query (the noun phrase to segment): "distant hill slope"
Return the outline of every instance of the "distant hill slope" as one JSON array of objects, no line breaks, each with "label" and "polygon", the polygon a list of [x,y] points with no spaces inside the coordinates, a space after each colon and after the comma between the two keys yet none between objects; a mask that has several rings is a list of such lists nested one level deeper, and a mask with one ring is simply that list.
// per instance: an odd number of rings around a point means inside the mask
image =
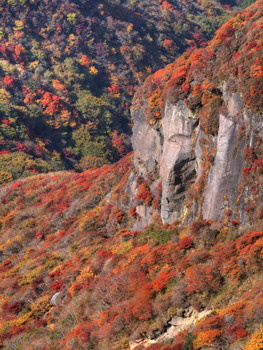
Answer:
[{"label": "distant hill slope", "polygon": [[202,45],[229,16],[239,8],[235,2],[227,2],[205,1],[201,2],[172,0],[168,1],[69,1],[11,0],[0,2],[0,171],[6,172],[0,176],[0,184],[31,173],[77,168],[81,170],[107,162],[115,161],[128,151],[130,146],[127,136],[130,132],[130,124],[129,110],[131,99],[138,85],[152,72],[172,61],[189,46]]}]

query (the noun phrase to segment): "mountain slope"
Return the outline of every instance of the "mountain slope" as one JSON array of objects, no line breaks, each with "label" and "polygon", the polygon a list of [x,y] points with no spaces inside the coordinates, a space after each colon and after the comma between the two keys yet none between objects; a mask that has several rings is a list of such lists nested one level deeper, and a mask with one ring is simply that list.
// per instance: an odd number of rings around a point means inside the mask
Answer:
[{"label": "mountain slope", "polygon": [[[193,223],[189,228],[177,222],[173,226],[162,225],[157,215],[153,225],[141,231],[130,230],[135,219],[133,210],[129,212],[129,198],[126,191],[127,182],[130,175],[132,157],[128,156],[116,164],[78,174],[68,172],[39,175],[12,183],[1,188],[0,209],[1,234],[0,241],[1,262],[0,267],[1,320],[0,335],[2,349],[124,349],[140,344],[135,349],[202,349],[210,345],[216,348],[232,349],[231,343],[242,348],[262,322],[262,255],[263,243],[262,220],[254,221],[253,229],[236,225],[232,228],[204,220]],[[170,346],[162,344],[161,339],[175,344]],[[193,321],[202,318],[193,330]],[[178,335],[178,326],[185,331]],[[152,339],[152,344],[144,339]]]},{"label": "mountain slope", "polygon": [[[79,174],[72,171],[50,173],[17,180],[0,187],[0,300],[1,314],[0,337],[2,350],[113,349],[188,350],[225,349],[261,350],[262,344],[263,301],[262,288],[262,253],[263,249],[262,178],[261,106],[258,101],[261,97],[262,35],[262,0],[260,0],[224,25],[207,47],[186,53],[173,64],[151,76],[137,94],[134,104],[134,131],[139,130],[144,138],[140,151],[135,147],[135,166],[132,153],[113,164],[91,169]],[[204,218],[205,211],[198,210],[198,215],[190,211],[192,207],[198,208],[213,174],[204,173],[200,182],[196,181],[195,167],[208,170],[213,166],[222,129],[228,122],[233,130],[240,130],[238,147],[218,153],[228,155],[227,161],[223,158],[223,164],[232,164],[235,154],[242,155],[238,177],[243,181],[242,204],[234,214],[229,206],[223,210],[223,218]],[[180,220],[163,224],[163,195],[171,193],[173,199],[178,184],[179,207],[189,204],[189,213]],[[169,155],[170,149],[174,152],[179,143],[185,157],[171,166],[172,170],[161,168],[165,162],[158,162],[156,149],[151,148],[163,131],[161,155]],[[188,195],[176,176],[185,165]],[[200,145],[200,164],[192,157],[185,156],[185,144],[193,155]],[[203,138],[192,149],[192,140],[197,134]],[[165,122],[174,134],[165,134]],[[225,181],[223,188],[231,194],[232,190]],[[234,67],[237,57],[240,64],[236,71]],[[170,213],[176,213],[177,208],[170,208]],[[235,112],[242,100],[242,107]],[[223,199],[231,206],[228,198]],[[148,221],[152,224],[143,228]]]},{"label": "mountain slope", "polygon": [[[131,99],[137,87],[149,74],[172,60],[190,46],[202,45],[227,18],[238,9],[235,2],[231,2],[231,6],[223,6],[225,2],[209,2],[202,4],[191,1],[138,1],[56,1],[48,2],[37,0],[15,1],[0,1],[1,18],[0,41],[0,171],[5,171],[0,180],[1,183],[33,173],[76,168],[82,170],[117,160],[129,150],[130,119],[129,110]],[[4,169],[7,161],[13,164],[8,169]],[[26,161],[25,169],[19,164]],[[18,169],[12,169],[15,163]]]}]

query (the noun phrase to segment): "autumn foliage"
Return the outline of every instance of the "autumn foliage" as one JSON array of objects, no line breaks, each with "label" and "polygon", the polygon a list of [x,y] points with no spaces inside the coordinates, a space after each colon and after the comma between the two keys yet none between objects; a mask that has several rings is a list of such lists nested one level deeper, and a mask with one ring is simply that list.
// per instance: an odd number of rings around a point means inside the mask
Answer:
[{"label": "autumn foliage", "polygon": [[[133,210],[129,213],[123,200],[130,169],[132,157],[128,156],[115,164],[89,170],[80,174],[61,172],[39,175],[3,186],[0,205],[1,241],[4,258],[0,266],[1,306],[1,317],[0,338],[3,344],[12,348],[17,336],[22,347],[29,349],[33,348],[27,339],[33,339],[32,329],[38,334],[38,342],[43,347],[71,348],[74,343],[79,348],[88,348],[115,349],[127,347],[131,338],[141,340],[154,332],[157,324],[164,326],[171,318],[190,307],[201,310],[206,304],[208,309],[217,308],[197,324],[192,333],[184,332],[176,338],[170,348],[163,344],[155,344],[153,349],[183,349],[184,343],[196,350],[206,346],[219,346],[226,343],[230,345],[244,338],[248,350],[253,338],[260,344],[260,333],[254,333],[261,320],[263,306],[260,282],[251,290],[247,281],[259,276],[262,266],[260,256],[263,245],[263,231],[251,230],[229,241],[223,238],[224,227],[217,228],[217,240],[212,241],[207,251],[203,249],[202,231],[213,226],[211,221],[198,222],[190,228],[195,234],[185,236],[185,232],[190,230],[178,224],[161,226],[157,223],[141,231],[131,231],[129,227],[138,217]],[[243,283],[244,287],[239,302],[234,302],[229,294],[223,292],[224,288],[237,288]],[[113,339],[115,346],[107,346]],[[147,189],[144,184],[142,193]]]},{"label": "autumn foliage", "polygon": [[[261,200],[262,188],[262,151],[260,139],[245,149],[242,185],[249,196],[245,198],[247,223],[243,226],[230,209],[226,208],[224,221],[199,220],[189,225],[178,221],[163,226],[160,215],[162,184],[150,173],[136,179],[130,189],[134,174],[132,154],[126,154],[126,130],[121,130],[118,117],[122,116],[127,124],[130,98],[137,84],[149,73],[153,55],[169,58],[175,45],[187,45],[171,33],[194,26],[198,32],[187,37],[186,44],[194,47],[175,62],[147,79],[146,83],[137,93],[137,104],[148,103],[148,120],[157,127],[162,127],[157,122],[163,115],[164,101],[183,99],[192,111],[200,114],[200,121],[204,134],[216,138],[218,110],[223,113],[224,108],[217,84],[227,81],[229,91],[238,91],[244,96],[245,106],[258,116],[262,111],[261,84],[262,66],[262,0],[234,17],[220,29],[208,46],[204,48],[201,24],[211,24],[222,5],[214,3],[205,10],[211,22],[206,22],[186,16],[177,27],[175,19],[181,15],[176,1],[136,2],[130,0],[129,7],[111,2],[87,2],[83,16],[77,2],[19,1],[8,0],[4,6],[2,18],[12,19],[11,27],[4,21],[0,30],[1,71],[0,96],[1,127],[0,152],[0,345],[3,349],[42,350],[78,349],[125,350],[136,343],[134,349],[169,350],[233,349],[258,350],[262,349],[263,295],[262,291],[263,211]],[[187,198],[192,204],[197,197],[200,201],[215,152],[205,137],[199,141],[204,148],[202,174]],[[151,225],[144,228],[139,213],[141,209],[154,214]],[[201,11],[204,4],[185,1],[180,5],[186,9],[194,7]],[[156,10],[160,19],[156,20],[157,34],[149,18]],[[170,29],[166,39],[157,35],[159,30],[163,33],[162,24]],[[168,338],[171,324],[178,322],[177,333]],[[35,34],[39,40],[25,44],[26,37]],[[124,75],[120,73],[117,61],[127,68]],[[105,26],[109,29],[101,41],[99,34]],[[152,43],[161,39],[157,50],[152,51]],[[66,165],[79,171],[61,171]],[[123,11],[127,22],[118,18]]]},{"label": "autumn foliage", "polygon": [[[202,17],[207,17],[209,11],[205,6],[192,0],[188,1],[187,6],[181,6],[179,0],[163,1],[155,0],[135,3],[127,0],[120,2],[109,1],[105,4],[92,0],[79,2],[72,0],[65,2],[61,0],[46,2],[39,0],[7,0],[1,9],[0,21],[0,183],[9,182],[20,177],[15,168],[19,166],[15,155],[9,158],[10,167],[6,170],[4,155],[18,152],[23,154],[24,158],[42,161],[42,166],[34,166],[34,171],[42,173],[67,169],[84,170],[88,169],[87,159],[94,158],[100,164],[107,164],[118,160],[130,151],[130,107],[133,96],[137,88],[152,71],[173,60],[187,48],[195,44],[199,45],[195,38],[202,37],[206,41],[224,21],[232,10],[226,11],[219,0],[210,5],[214,10],[205,24]],[[28,171],[19,171],[24,177],[30,175]],[[257,77],[260,73],[259,68],[253,67]],[[188,17],[188,13],[192,13],[193,17]],[[16,144],[20,145],[18,150]]]}]

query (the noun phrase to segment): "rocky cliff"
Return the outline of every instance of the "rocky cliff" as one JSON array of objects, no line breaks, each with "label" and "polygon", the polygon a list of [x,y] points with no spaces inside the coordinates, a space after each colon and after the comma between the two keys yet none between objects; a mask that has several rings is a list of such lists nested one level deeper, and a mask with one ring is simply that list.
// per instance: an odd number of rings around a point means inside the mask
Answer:
[{"label": "rocky cliff", "polygon": [[[242,100],[239,94],[234,94],[230,96],[226,93],[225,100],[228,107],[227,116],[219,115],[219,124],[218,135],[211,137],[206,137],[199,125],[199,118],[189,110],[182,100],[173,105],[167,101],[160,129],[147,124],[143,111],[139,110],[133,112],[134,123],[133,134],[133,144],[135,155],[135,165],[139,175],[144,176],[148,173],[157,173],[162,182],[161,214],[163,222],[171,224],[175,220],[180,219],[185,215],[193,220],[202,217],[206,219],[224,219],[227,209],[238,213],[242,222],[248,219],[244,211],[245,205],[245,198],[252,194],[246,193],[247,189],[241,186],[243,178],[242,171],[245,165],[244,152],[248,146],[252,148],[256,144],[259,134],[262,138],[262,124],[256,120],[255,116],[246,109],[242,110]],[[186,199],[187,191],[197,188],[205,175],[205,185],[199,199],[193,203],[190,211]],[[206,164],[204,152],[210,152],[212,159],[211,164]],[[238,112],[238,120],[235,119]],[[241,132],[244,128],[246,133]]]},{"label": "rocky cliff", "polygon": [[[253,25],[253,31],[249,26],[251,21],[258,24],[262,22],[260,12],[253,13],[248,21],[248,16],[238,15],[220,30],[214,40],[205,48],[189,52],[182,58],[149,78],[136,94],[132,113],[134,125],[132,142],[135,154],[134,161],[138,177],[153,178],[162,182],[161,215],[163,223],[171,223],[178,219],[184,219],[191,222],[197,219],[207,219],[246,222],[254,215],[261,215],[262,189],[262,139],[263,135],[262,110],[262,46],[257,48],[259,41],[259,27]],[[253,171],[261,176],[253,184]],[[151,222],[152,215],[140,220]],[[250,45],[252,37],[254,45]],[[258,8],[262,8],[261,1]]]}]

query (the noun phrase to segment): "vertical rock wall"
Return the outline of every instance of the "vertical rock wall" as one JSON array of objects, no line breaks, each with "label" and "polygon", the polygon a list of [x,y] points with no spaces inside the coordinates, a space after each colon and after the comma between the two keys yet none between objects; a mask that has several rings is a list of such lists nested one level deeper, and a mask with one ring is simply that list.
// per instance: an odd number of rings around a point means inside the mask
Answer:
[{"label": "vertical rock wall", "polygon": [[[137,176],[145,177],[149,174],[160,179],[162,183],[161,216],[164,223],[171,223],[176,220],[185,217],[190,221],[202,218],[207,219],[220,220],[224,219],[226,209],[236,212],[240,212],[240,220],[245,222],[246,218],[242,210],[244,206],[243,196],[240,192],[240,184],[242,180],[242,172],[245,162],[243,156],[244,149],[248,145],[253,145],[257,133],[262,134],[262,126],[260,122],[256,122],[254,116],[243,107],[242,100],[239,94],[230,95],[223,91],[224,100],[227,107],[227,112],[225,116],[219,115],[219,128],[217,136],[207,136],[201,130],[198,124],[198,118],[192,114],[182,100],[173,105],[166,102],[164,116],[159,125],[148,125],[142,109],[134,111],[132,115],[134,124],[132,141],[134,150],[134,162],[137,172]],[[200,192],[192,204],[187,203],[186,194],[194,185],[197,191],[200,186]],[[208,166],[205,156],[205,148],[201,143],[205,138],[206,144],[206,152],[214,151],[215,155],[213,160]],[[144,222],[150,223],[151,215]],[[200,180],[204,181],[201,187],[200,184]],[[245,134],[239,131],[245,129]]]}]

